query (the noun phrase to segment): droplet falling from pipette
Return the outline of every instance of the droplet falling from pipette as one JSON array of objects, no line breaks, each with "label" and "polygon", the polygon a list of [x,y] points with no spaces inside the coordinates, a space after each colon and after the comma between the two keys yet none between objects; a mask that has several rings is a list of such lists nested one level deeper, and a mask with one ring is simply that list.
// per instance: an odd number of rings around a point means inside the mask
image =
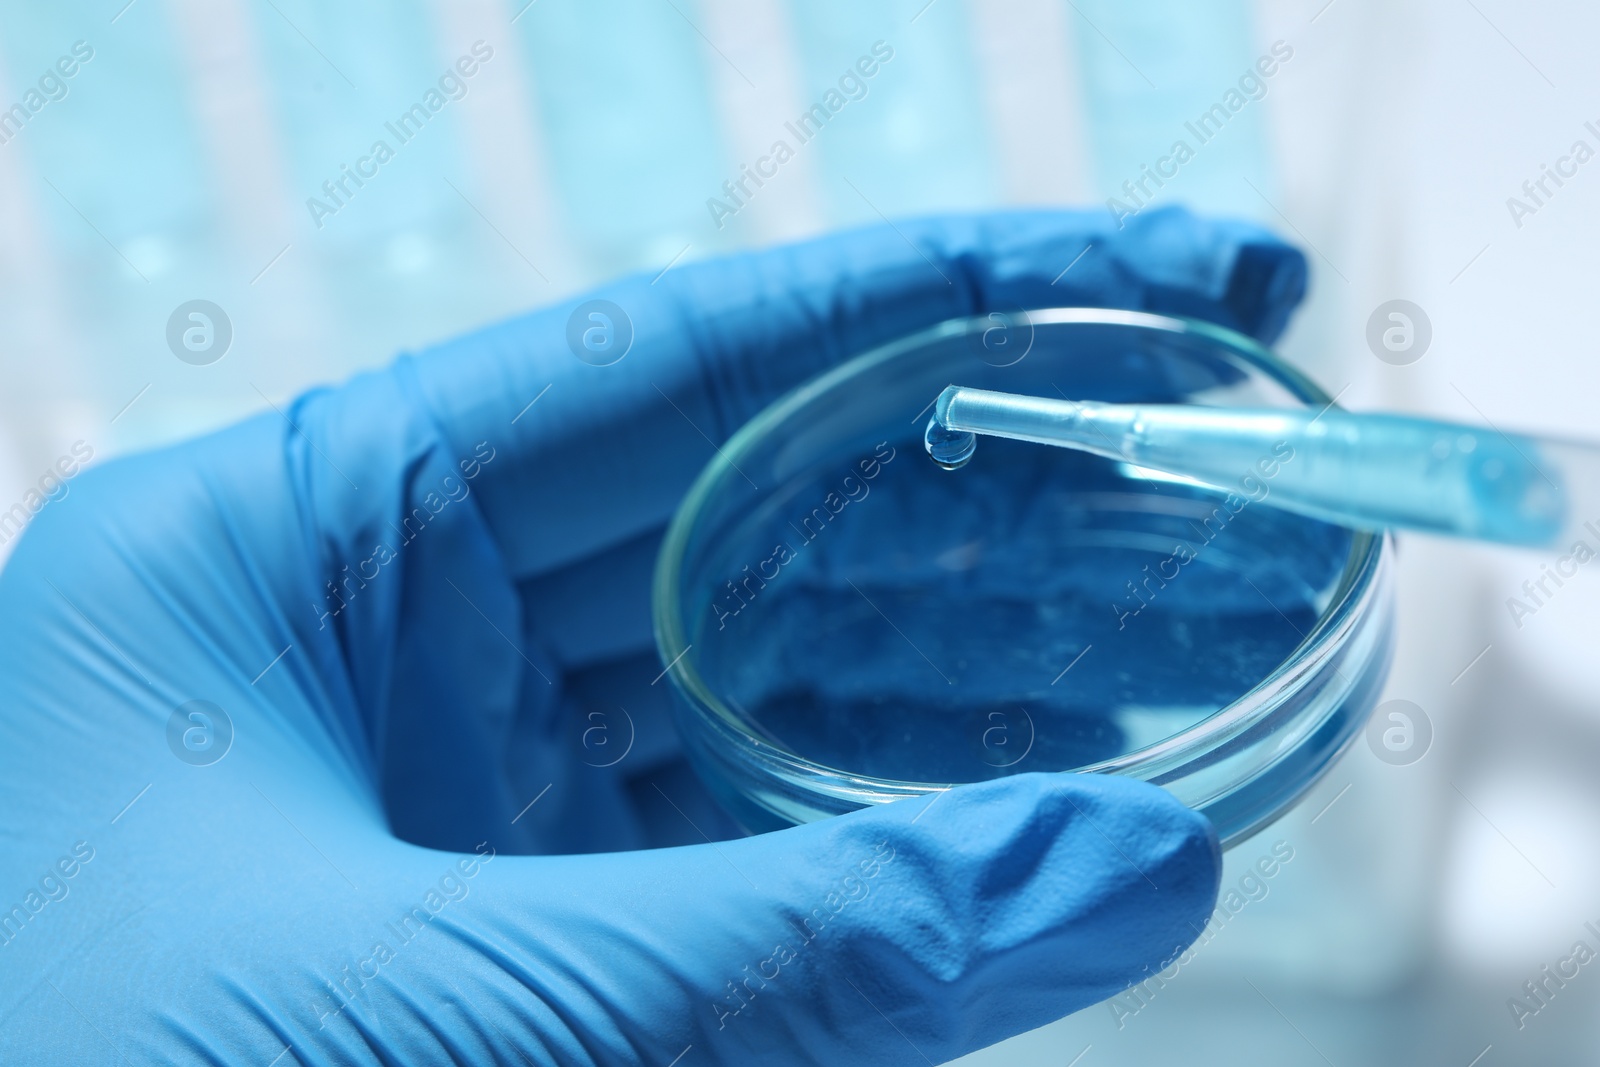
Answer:
[{"label": "droplet falling from pipette", "polygon": [[977,433],[949,429],[945,423],[948,413],[949,397],[957,391],[954,385],[943,391],[936,402],[924,435],[925,448],[932,460],[945,470],[955,470],[967,464],[974,454],[977,446]]},{"label": "droplet falling from pipette", "polygon": [[976,433],[949,430],[941,425],[936,416],[930,419],[924,437],[926,450],[935,463],[946,470],[955,470],[965,465],[974,455],[977,444]]}]

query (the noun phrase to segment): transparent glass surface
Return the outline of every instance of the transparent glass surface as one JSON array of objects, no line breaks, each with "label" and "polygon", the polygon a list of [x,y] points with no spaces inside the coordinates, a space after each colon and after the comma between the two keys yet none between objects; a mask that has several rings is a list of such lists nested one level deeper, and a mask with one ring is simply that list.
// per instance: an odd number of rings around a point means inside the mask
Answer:
[{"label": "transparent glass surface", "polygon": [[947,472],[929,459],[921,443],[929,406],[947,384],[1105,401],[1284,406],[1330,402],[1315,385],[1245,337],[1191,320],[1096,309],[1054,309],[952,322],[857,358],[782,399],[740,431],[698,480],[670,528],[657,570],[656,629],[690,759],[719,798],[749,830],[763,830],[959,784],[1028,771],[1090,770],[1155,780],[1212,818],[1226,844],[1269,823],[1311,785],[1366,719],[1388,666],[1390,642],[1386,539],[1278,510],[1264,502],[1292,455],[1265,451],[1225,484],[1203,485],[1076,451],[989,439],[965,468]]}]

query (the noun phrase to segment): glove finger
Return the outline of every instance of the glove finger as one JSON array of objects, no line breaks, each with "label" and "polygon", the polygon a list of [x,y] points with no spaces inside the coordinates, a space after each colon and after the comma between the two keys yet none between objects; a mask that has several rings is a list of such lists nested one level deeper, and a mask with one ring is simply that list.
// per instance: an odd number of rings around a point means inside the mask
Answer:
[{"label": "glove finger", "polygon": [[[738,841],[645,853],[548,860],[505,859],[479,876],[478,909],[455,931],[493,957],[497,966],[453,973],[469,1000],[508,1005],[497,1024],[518,1047],[544,1046],[561,1062],[669,1062],[692,1044],[696,1064],[939,1063],[1063,1017],[1166,965],[1199,935],[1214,904],[1221,859],[1209,823],[1157,787],[1125,779],[1093,776],[1023,775]],[[560,1033],[538,1022],[553,1013],[561,1017]]]},{"label": "glove finger", "polygon": [[[715,448],[764,404],[843,358],[948,318],[1027,306],[1092,305],[1145,309],[1201,316],[1270,340],[1305,289],[1302,255],[1248,224],[1206,221],[1172,209],[1143,214],[1120,231],[1101,213],[1035,211],[934,219],[866,229],[789,247],[679,267],[658,278],[627,278],[588,297],[546,309],[430,350],[396,368],[403,393],[435,419],[452,456],[468,456],[484,441],[500,456],[474,487],[493,534],[515,577],[525,578],[639,535],[664,521]],[[624,355],[608,366],[590,365],[568,323],[585,323],[596,298],[610,303],[600,312],[630,336]]]}]

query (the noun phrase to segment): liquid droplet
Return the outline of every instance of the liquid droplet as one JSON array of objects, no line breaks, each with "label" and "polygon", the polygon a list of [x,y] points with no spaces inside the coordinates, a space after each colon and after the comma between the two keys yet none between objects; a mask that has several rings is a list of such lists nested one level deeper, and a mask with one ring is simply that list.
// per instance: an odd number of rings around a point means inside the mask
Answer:
[{"label": "liquid droplet", "polygon": [[975,433],[951,430],[943,426],[936,416],[930,419],[925,433],[924,444],[933,461],[946,470],[955,470],[965,465],[974,455],[977,444],[977,437]]}]

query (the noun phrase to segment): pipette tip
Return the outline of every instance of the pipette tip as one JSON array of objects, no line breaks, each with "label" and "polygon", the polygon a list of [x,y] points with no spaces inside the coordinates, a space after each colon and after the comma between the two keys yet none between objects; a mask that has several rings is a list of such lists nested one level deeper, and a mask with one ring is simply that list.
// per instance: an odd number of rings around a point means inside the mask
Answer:
[{"label": "pipette tip", "polygon": [[935,463],[946,470],[955,470],[965,465],[974,455],[977,444],[977,435],[971,432],[951,430],[946,424],[950,399],[958,391],[958,387],[951,385],[944,390],[934,404],[934,411],[925,430],[924,441],[926,450]]}]

